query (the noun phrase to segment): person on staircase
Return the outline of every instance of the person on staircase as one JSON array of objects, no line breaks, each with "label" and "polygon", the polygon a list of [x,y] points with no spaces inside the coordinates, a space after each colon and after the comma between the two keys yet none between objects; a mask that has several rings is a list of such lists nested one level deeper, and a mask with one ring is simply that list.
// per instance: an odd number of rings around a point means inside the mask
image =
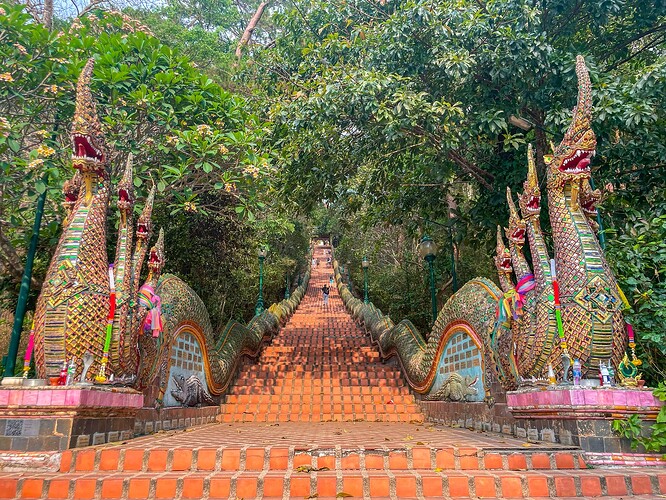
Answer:
[{"label": "person on staircase", "polygon": [[328,301],[330,290],[329,286],[325,284],[322,289],[323,297],[323,303],[324,307],[327,307],[328,305]]}]

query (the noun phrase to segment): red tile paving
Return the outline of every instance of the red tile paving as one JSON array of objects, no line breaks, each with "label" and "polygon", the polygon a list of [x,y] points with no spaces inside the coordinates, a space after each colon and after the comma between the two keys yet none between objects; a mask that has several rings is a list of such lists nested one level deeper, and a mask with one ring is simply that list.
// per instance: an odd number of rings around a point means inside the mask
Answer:
[{"label": "red tile paving", "polygon": [[[59,472],[0,473],[0,498],[96,498],[147,499],[334,498],[344,492],[354,498],[590,498],[594,497],[652,499],[666,494],[666,472],[653,468],[604,471],[586,468],[580,449],[546,444],[528,444],[518,439],[423,423],[424,418],[396,368],[383,364],[369,339],[346,312],[334,287],[328,308],[323,307],[320,290],[333,269],[323,266],[314,269],[308,292],[296,312],[255,364],[245,363],[222,408],[221,423],[180,431],[163,432],[131,441],[63,452]],[[323,248],[316,248],[316,256],[324,263]]]},{"label": "red tile paving", "polygon": [[328,306],[324,307],[321,290],[334,271],[325,263],[327,256],[322,248],[316,248],[315,255],[322,264],[313,269],[307,292],[297,310],[262,353],[258,362],[244,365],[233,387],[221,406],[220,422],[267,422],[304,421],[308,422],[351,421],[422,422],[424,417],[404,382],[398,369],[381,363],[379,353],[363,330],[354,321],[345,309],[335,286],[331,290]]}]

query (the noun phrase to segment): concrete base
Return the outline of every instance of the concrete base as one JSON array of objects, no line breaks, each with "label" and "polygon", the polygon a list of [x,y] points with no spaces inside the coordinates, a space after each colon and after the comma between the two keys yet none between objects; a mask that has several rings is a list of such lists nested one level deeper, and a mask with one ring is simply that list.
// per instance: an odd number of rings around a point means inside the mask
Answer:
[{"label": "concrete base", "polygon": [[69,448],[129,439],[133,437],[135,417],[138,409],[143,406],[143,394],[127,388],[61,386],[55,387],[48,386],[31,388],[7,386],[0,389],[0,450],[27,451],[55,451]]},{"label": "concrete base", "polygon": [[579,447],[584,450],[587,463],[595,465],[608,465],[665,466],[666,462],[660,454],[645,453],[642,449],[632,449],[629,440],[621,437],[612,430],[612,422],[638,413],[647,428],[654,421],[663,403],[653,396],[649,389],[600,388],[579,388],[557,386],[552,388],[521,390],[509,392],[491,407],[483,403],[457,402],[439,402],[423,401],[419,402],[428,419],[442,424],[510,435],[533,442],[539,441]]},{"label": "concrete base", "polygon": [[650,389],[632,389],[617,387],[589,387],[557,386],[541,390],[524,390],[508,392],[507,397],[508,408],[518,422],[517,426],[529,429],[535,429],[540,433],[551,432],[561,440],[562,436],[571,437],[571,443],[585,450],[588,463],[603,465],[662,465],[666,464],[660,455],[643,453],[645,450],[631,448],[630,441],[620,436],[612,430],[612,422],[637,413],[647,428],[654,421],[663,403],[653,396]]}]

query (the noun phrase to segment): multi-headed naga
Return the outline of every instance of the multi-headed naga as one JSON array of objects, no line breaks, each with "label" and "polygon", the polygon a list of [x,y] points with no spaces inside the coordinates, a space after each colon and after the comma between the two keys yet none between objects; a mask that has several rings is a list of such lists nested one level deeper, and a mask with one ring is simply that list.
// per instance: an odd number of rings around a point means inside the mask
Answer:
[{"label": "multi-headed naga", "polygon": [[[81,360],[88,351],[95,359],[87,378],[115,375],[136,381],[136,386],[158,404],[175,405],[183,403],[173,398],[172,391],[178,394],[174,381],[199,379],[204,390],[215,396],[220,396],[230,383],[237,363],[243,354],[257,354],[264,335],[273,331],[296,307],[307,287],[308,272],[303,284],[285,300],[256,317],[246,326],[234,321],[228,323],[215,344],[209,317],[202,300],[186,283],[171,274],[161,275],[164,264],[164,235],[162,230],[155,245],[148,251],[152,231],[151,215],[154,198],[154,187],[133,230],[134,201],[131,155],[117,188],[117,207],[119,211],[118,237],[114,262],[108,263],[106,229],[111,187],[105,140],[90,89],[93,67],[92,58],[86,64],[79,78],[72,132],[74,176],[64,186],[66,216],[61,237],[46,275],[35,313],[35,363],[39,377],[57,377],[64,363],[77,360],[76,377],[82,372]],[[144,284],[139,288],[141,271],[147,255],[148,276]]]},{"label": "multi-headed naga", "polygon": [[[579,359],[588,374],[597,373],[601,361],[618,365],[625,354],[627,342],[617,283],[605,259],[595,233],[596,203],[601,193],[590,188],[590,162],[595,153],[596,139],[591,126],[592,106],[590,78],[582,56],[577,56],[578,97],[571,124],[547,165],[548,204],[553,243],[553,259],[544,239],[540,226],[541,194],[532,148],[528,149],[528,174],[519,198],[520,215],[508,189],[509,225],[505,232],[509,243],[508,249],[498,226],[496,265],[502,290],[485,278],[477,278],[464,285],[443,307],[432,330],[425,341],[408,320],[396,325],[373,306],[361,306],[340,281],[341,295],[354,314],[364,321],[378,341],[384,355],[396,354],[400,359],[410,384],[416,391],[425,394],[436,394],[455,373],[476,381],[479,398],[491,399],[491,387],[497,381],[506,389],[511,389],[528,379],[544,377],[549,364],[562,376],[570,360]],[[522,251],[527,237],[533,262],[529,263]]]}]

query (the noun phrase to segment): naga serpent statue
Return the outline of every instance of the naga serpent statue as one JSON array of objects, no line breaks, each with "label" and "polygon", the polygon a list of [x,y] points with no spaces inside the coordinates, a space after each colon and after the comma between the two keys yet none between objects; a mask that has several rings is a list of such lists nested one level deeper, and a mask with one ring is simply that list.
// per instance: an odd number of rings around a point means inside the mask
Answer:
[{"label": "naga serpent statue", "polygon": [[[84,67],[77,84],[76,104],[71,135],[73,146],[72,166],[77,172],[64,186],[66,216],[61,237],[47,272],[37,305],[34,328],[36,369],[39,377],[57,377],[64,363],[76,360],[76,377],[82,373],[82,357],[89,352],[95,359],[87,378],[92,380],[101,373],[130,381],[157,405],[175,406],[180,404],[171,394],[178,391],[173,381],[199,378],[205,392],[219,397],[231,382],[238,362],[242,355],[257,355],[264,335],[270,335],[296,308],[307,287],[309,272],[305,276],[304,282],[286,299],[253,318],[247,326],[231,320],[219,335],[214,335],[207,311],[201,298],[185,283],[174,275],[161,274],[165,261],[163,231],[149,252],[148,245],[152,234],[151,215],[155,191],[151,190],[134,232],[133,223],[134,201],[131,154],[117,189],[117,207],[120,213],[117,243],[114,262],[110,265],[107,258],[107,215],[111,193],[111,181],[107,160],[107,148],[90,88],[94,64],[91,58]],[[148,275],[146,282],[139,288],[141,271],[147,255]]]},{"label": "naga serpent statue", "polygon": [[[596,204],[601,194],[590,187],[590,162],[595,153],[596,138],[591,126],[592,107],[591,82],[582,56],[577,56],[578,97],[571,124],[547,165],[548,206],[553,238],[553,260],[540,228],[541,195],[532,148],[528,149],[528,174],[519,199],[520,215],[508,188],[509,224],[506,233],[508,249],[498,226],[496,265],[501,289],[488,279],[477,278],[465,284],[442,308],[430,334],[425,341],[411,322],[405,320],[396,325],[372,304],[364,304],[352,295],[336,267],[337,282],[344,302],[353,315],[364,323],[378,343],[384,357],[397,356],[411,387],[429,399],[434,399],[454,373],[473,381],[477,377],[478,400],[493,401],[491,391],[498,382],[503,390],[510,390],[533,378],[544,378],[550,364],[562,378],[572,359],[580,359],[585,374],[596,375],[600,362],[611,361],[616,368],[625,355],[627,342],[617,282],[605,259],[596,236]],[[530,243],[531,265],[522,253],[526,238]]]}]

